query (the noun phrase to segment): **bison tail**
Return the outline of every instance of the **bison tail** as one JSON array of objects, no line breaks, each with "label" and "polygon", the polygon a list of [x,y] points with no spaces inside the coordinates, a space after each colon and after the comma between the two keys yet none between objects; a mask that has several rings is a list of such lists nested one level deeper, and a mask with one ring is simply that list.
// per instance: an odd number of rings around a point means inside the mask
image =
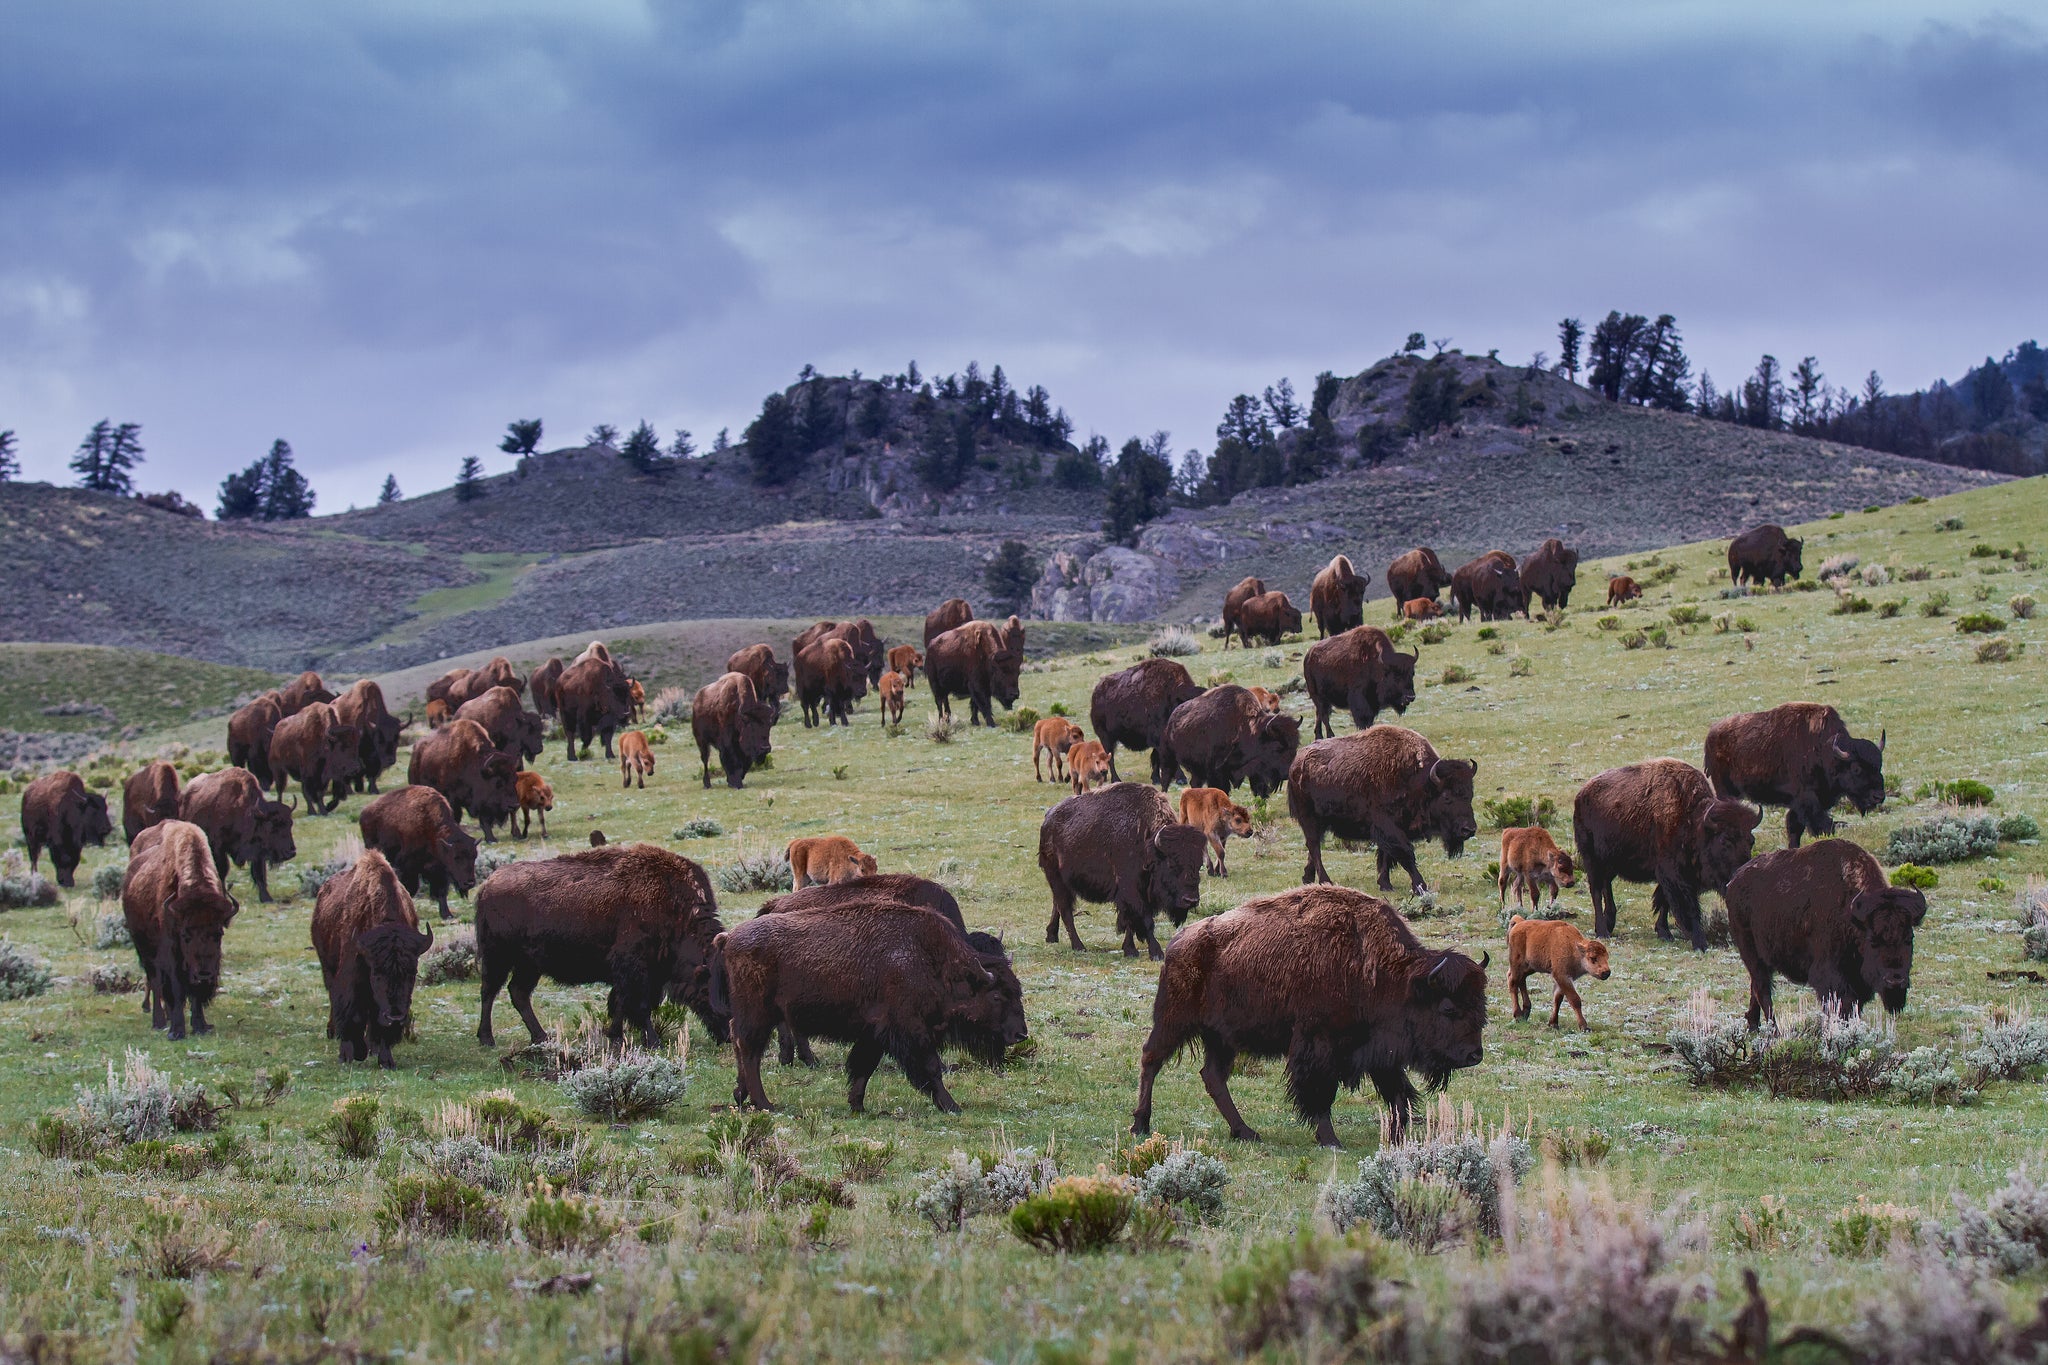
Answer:
[{"label": "bison tail", "polygon": [[725,934],[720,934],[714,938],[708,963],[709,973],[709,1001],[711,1009],[720,1016],[729,1018],[732,1014],[729,983],[725,959]]}]

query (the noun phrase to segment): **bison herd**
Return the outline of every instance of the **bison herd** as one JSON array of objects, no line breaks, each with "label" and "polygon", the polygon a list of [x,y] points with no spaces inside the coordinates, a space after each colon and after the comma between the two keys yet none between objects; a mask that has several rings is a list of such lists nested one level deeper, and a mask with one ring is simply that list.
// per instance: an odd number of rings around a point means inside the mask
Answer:
[{"label": "bison herd", "polygon": [[[643,712],[646,692],[601,642],[571,660],[551,659],[522,679],[504,657],[433,681],[402,788],[378,792],[408,727],[369,679],[336,695],[312,672],[237,709],[227,722],[231,767],[184,784],[170,763],[150,762],[126,781],[120,816],[130,851],[121,897],[155,1025],[174,1038],[205,1031],[237,902],[225,888],[236,865],[268,902],[267,869],[295,857],[294,819],[329,815],[352,790],[373,795],[358,817],[364,852],[319,888],[310,923],[340,1058],[393,1065],[392,1046],[409,1036],[419,960],[434,940],[414,909],[423,885],[448,920],[450,890],[472,898],[481,989],[477,1042],[494,1044],[493,1005],[503,989],[535,1043],[547,1037],[531,1003],[538,982],[608,985],[608,1036],[654,1042],[656,1007],[676,1001],[735,1052],[737,1103],[770,1108],[759,1065],[771,1037],[785,1060],[811,1062],[811,1037],[844,1042],[851,1107],[885,1056],[942,1111],[957,1112],[939,1057],[949,1045],[994,1062],[1027,1034],[1021,986],[1000,938],[970,930],[946,887],[892,871],[838,835],[793,839],[786,850],[795,888],[728,928],[702,866],[653,845],[623,842],[501,868],[479,887],[478,841],[552,809],[553,787],[532,770],[553,719],[574,762],[597,740],[643,788],[655,769],[645,733],[622,729]],[[1078,904],[1108,905],[1124,954],[1162,961],[1132,1129],[1148,1132],[1157,1071],[1190,1042],[1200,1042],[1202,1083],[1235,1137],[1252,1138],[1227,1084],[1238,1056],[1283,1058],[1293,1106],[1328,1145],[1335,1090],[1371,1082],[1400,1128],[1419,1092],[1482,1060],[1489,959],[1425,947],[1388,900],[1333,884],[1325,840],[1373,845],[1379,892],[1428,890],[1416,849],[1433,840],[1454,858],[1475,838],[1476,757],[1441,754],[1422,733],[1379,721],[1414,704],[1417,658],[1362,618],[1369,577],[1340,554],[1315,576],[1309,598],[1319,637],[1301,659],[1313,735],[1264,688],[1201,685],[1173,658],[1148,658],[1097,680],[1088,705],[1091,731],[1057,714],[1032,729],[1033,777],[1073,786],[1042,818],[1037,857],[1052,902],[1045,941],[1081,950]],[[1705,947],[1701,896],[1718,891],[1751,983],[1750,1026],[1771,1017],[1774,977],[1809,985],[1837,1009],[1904,1008],[1923,896],[1887,885],[1875,858],[1832,834],[1837,804],[1872,812],[1884,802],[1883,744],[1854,737],[1831,706],[1792,703],[1712,725],[1700,768],[1665,757],[1600,772],[1575,794],[1568,850],[1539,825],[1503,831],[1498,890],[1533,908],[1585,876],[1594,912],[1591,939],[1565,923],[1515,917],[1508,936],[1509,1001],[1517,1019],[1531,1015],[1530,975],[1553,977],[1552,1027],[1565,1003],[1586,1023],[1575,980],[1608,978],[1618,880],[1649,885],[1657,934]],[[1019,699],[1024,625],[980,620],[955,598],[926,618],[922,647],[885,644],[869,621],[821,621],[792,640],[786,662],[765,642],[736,651],[690,705],[704,788],[717,770],[733,789],[765,761],[792,690],[806,726],[842,724],[872,686],[892,724],[920,670],[941,717],[962,697],[976,726]],[[1400,556],[1386,570],[1399,616],[1426,618],[1446,588],[1461,619],[1565,607],[1576,580],[1577,552],[1551,539],[1521,561],[1498,550],[1448,572],[1427,547]],[[1205,875],[1227,876],[1226,841],[1260,836],[1238,786],[1262,800],[1282,790],[1307,852],[1301,887],[1190,924]],[[65,770],[29,785],[21,821],[32,863],[47,848],[62,886],[113,827],[106,798]],[[1248,577],[1225,596],[1224,646],[1298,634],[1304,620],[1285,594]],[[1799,573],[1800,543],[1769,526],[1736,539],[1729,561],[1736,578],[1778,582]],[[1753,857],[1762,807],[1784,807],[1788,848]],[[1123,780],[1118,749],[1148,751],[1150,782]]]}]

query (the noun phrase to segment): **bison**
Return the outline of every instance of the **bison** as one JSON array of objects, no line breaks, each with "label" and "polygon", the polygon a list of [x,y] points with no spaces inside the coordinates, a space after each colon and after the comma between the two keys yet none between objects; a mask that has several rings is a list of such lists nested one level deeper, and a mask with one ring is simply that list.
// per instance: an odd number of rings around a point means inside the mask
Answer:
[{"label": "bison", "polygon": [[320,675],[310,670],[301,673],[298,677],[277,691],[277,699],[282,717],[289,718],[315,703],[331,703],[336,700],[336,695],[326,687]]},{"label": "bison", "polygon": [[852,646],[843,639],[828,637],[814,642],[795,655],[794,681],[805,728],[835,724],[850,725],[849,714],[853,705],[868,692],[866,675]]},{"label": "bison", "polygon": [[1221,623],[1223,634],[1223,647],[1228,650],[1233,634],[1241,634],[1241,610],[1244,603],[1265,593],[1266,589],[1262,579],[1255,576],[1248,576],[1241,580],[1226,593],[1221,612]]},{"label": "bison", "polygon": [[950,720],[950,698],[966,697],[970,704],[970,723],[994,726],[993,703],[999,701],[1007,712],[1019,698],[1023,653],[1022,627],[1013,615],[1002,628],[985,621],[972,621],[933,638],[926,647],[926,676],[937,713]]},{"label": "bison", "polygon": [[1072,745],[1066,755],[1069,780],[1075,795],[1112,781],[1111,762],[1106,751],[1100,743],[1092,740],[1083,740]]},{"label": "bison", "polygon": [[472,720],[483,726],[495,748],[509,758],[516,769],[539,757],[545,745],[546,723],[538,713],[526,711],[517,692],[501,684],[463,703],[456,712],[456,718]]},{"label": "bison", "polygon": [[763,644],[755,644],[734,652],[725,662],[725,672],[745,674],[753,683],[757,696],[771,708],[771,721],[780,721],[782,699],[789,691],[789,666],[777,660],[770,646]]},{"label": "bison", "polygon": [[1049,763],[1052,781],[1058,782],[1066,779],[1066,759],[1070,750],[1085,739],[1085,731],[1063,716],[1050,716],[1036,722],[1034,726],[1033,748],[1034,780],[1045,781],[1041,764],[1042,757]]},{"label": "bison", "polygon": [[269,761],[273,787],[281,798],[288,781],[295,778],[300,784],[310,815],[331,813],[349,793],[353,779],[361,772],[360,733],[352,726],[342,723],[332,702],[315,702],[281,720],[270,738]]},{"label": "bison", "polygon": [[1164,912],[1177,928],[1199,902],[1200,874],[1209,845],[1205,833],[1178,823],[1165,795],[1144,784],[1116,782],[1097,791],[1068,797],[1049,810],[1041,825],[1038,860],[1052,894],[1053,910],[1047,929],[1047,943],[1057,944],[1062,923],[1074,951],[1085,951],[1073,921],[1076,898],[1114,905],[1125,956],[1136,956],[1136,940],[1142,937],[1153,960],[1163,956],[1155,931],[1157,917]]},{"label": "bison", "polygon": [[815,884],[839,884],[859,877],[876,875],[878,867],[873,855],[862,852],[853,841],[843,836],[813,836],[792,839],[785,848],[785,859],[790,869],[793,888],[799,890]]},{"label": "bison", "polygon": [[1390,563],[1386,576],[1386,584],[1392,595],[1398,618],[1403,604],[1418,598],[1428,598],[1434,602],[1440,592],[1452,585],[1452,575],[1446,571],[1434,550],[1428,547],[1419,547],[1401,555]]},{"label": "bison", "polygon": [[870,621],[865,618],[850,622],[819,621],[793,641],[792,658],[801,653],[804,648],[822,639],[835,638],[843,640],[852,648],[855,657],[871,686],[876,684],[886,665],[886,652]]},{"label": "bison", "polygon": [[1225,853],[1227,839],[1234,834],[1241,838],[1252,838],[1254,829],[1249,812],[1242,806],[1231,801],[1227,792],[1215,788],[1195,786],[1183,789],[1178,804],[1180,823],[1203,830],[1214,855],[1206,869],[1211,876],[1228,876]]},{"label": "bison", "polygon": [[1443,616],[1442,608],[1436,599],[1426,597],[1413,599],[1399,605],[1398,615],[1406,622],[1419,623],[1434,620]]},{"label": "bison", "polygon": [[1347,556],[1338,554],[1315,577],[1311,586],[1311,610],[1318,626],[1319,639],[1334,636],[1363,624],[1363,606],[1371,575],[1356,571]]},{"label": "bison", "polygon": [[533,814],[539,813],[543,837],[547,836],[546,813],[555,807],[555,794],[551,784],[535,772],[528,771],[516,774],[515,789],[519,805],[520,827],[517,836],[523,839],[530,837]]},{"label": "bison", "polygon": [[906,700],[907,680],[903,674],[891,670],[883,673],[877,684],[878,698],[878,714],[883,727],[900,725]]},{"label": "bison", "polygon": [[1721,890],[1752,854],[1760,813],[1739,802],[1717,799],[1706,775],[1678,760],[1662,759],[1607,770],[1585,784],[1574,799],[1574,838],[1594,909],[1596,936],[1609,937],[1614,932],[1617,912],[1613,891],[1614,879],[1654,883],[1658,936],[1671,938],[1667,917],[1673,914],[1697,950],[1706,950],[1698,902],[1703,889]]},{"label": "bison", "polygon": [[1452,576],[1452,597],[1461,623],[1468,620],[1476,608],[1482,621],[1511,618],[1516,612],[1526,612],[1527,600],[1515,559],[1505,552],[1496,550],[1484,554],[1460,567]]},{"label": "bison", "polygon": [[1239,640],[1248,648],[1250,639],[1256,637],[1269,646],[1277,646],[1285,635],[1299,633],[1302,628],[1302,615],[1284,592],[1271,591],[1249,599],[1240,606],[1238,621]]},{"label": "bison", "polygon": [[1090,720],[1096,737],[1108,753],[1112,780],[1121,780],[1114,763],[1118,744],[1136,750],[1151,750],[1152,781],[1163,789],[1169,785],[1173,771],[1162,743],[1165,728],[1175,708],[1203,693],[1182,664],[1170,658],[1151,658],[1099,679],[1091,693]]},{"label": "bison", "polygon": [[1414,679],[1420,652],[1398,653],[1387,633],[1375,627],[1361,626],[1310,646],[1303,659],[1303,674],[1307,693],[1315,711],[1314,739],[1334,736],[1330,715],[1338,707],[1347,711],[1358,729],[1370,728],[1383,708],[1403,715],[1416,696]]},{"label": "bison", "polygon": [[494,688],[502,686],[511,689],[516,699],[526,692],[526,681],[516,673],[508,658],[497,656],[482,668],[459,671],[453,675],[444,695],[452,710],[459,713],[462,706],[484,696]]},{"label": "bison", "polygon": [[1574,981],[1583,975],[1606,981],[1611,975],[1608,945],[1596,939],[1587,939],[1573,926],[1562,921],[1538,921],[1512,915],[1509,930],[1510,967],[1509,976],[1512,1016],[1519,1021],[1533,1014],[1534,1001],[1526,985],[1528,977],[1539,972],[1550,973],[1555,987],[1550,1028],[1558,1029],[1562,1004],[1570,1002],[1581,1031],[1588,1027]]},{"label": "bison", "polygon": [[579,742],[583,757],[588,757],[593,738],[601,735],[605,759],[614,760],[613,733],[631,720],[630,680],[607,652],[599,655],[586,650],[586,655],[562,674],[556,689],[559,720],[566,740],[568,761],[576,761]]},{"label": "bison", "polygon": [[341,1063],[366,1060],[373,1049],[381,1068],[393,1069],[392,1045],[406,1037],[419,958],[433,943],[431,929],[422,933],[411,898],[383,854],[367,848],[350,868],[327,880],[317,894],[310,931],[330,1002],[327,1037],[338,1040]]},{"label": "bison", "polygon": [[1319,741],[1300,751],[1288,776],[1289,812],[1302,830],[1308,853],[1303,883],[1329,882],[1321,847],[1326,833],[1347,840],[1369,840],[1376,845],[1379,890],[1391,891],[1391,870],[1398,864],[1408,872],[1415,895],[1427,889],[1416,862],[1413,840],[1439,837],[1447,855],[1456,858],[1478,829],[1472,806],[1476,761],[1440,758],[1424,736],[1395,726],[1376,726],[1353,734]]},{"label": "bison", "polygon": [[906,685],[914,682],[917,670],[924,664],[923,656],[915,646],[905,644],[888,648],[887,657],[889,670],[897,673],[904,678]]},{"label": "bison", "polygon": [[1523,905],[1525,890],[1532,907],[1540,908],[1542,890],[1547,885],[1551,894],[1551,907],[1555,907],[1562,887],[1575,885],[1575,868],[1570,854],[1559,848],[1546,827],[1536,826],[1504,828],[1501,832],[1501,846],[1497,884],[1500,908],[1504,911],[1509,887],[1513,886],[1518,909]]},{"label": "bison", "polygon": [[565,985],[609,984],[607,1035],[617,1044],[630,1023],[648,1048],[658,1042],[652,1013],[667,995],[688,1005],[717,1042],[728,1039],[726,1013],[712,1003],[708,966],[712,945],[722,930],[710,881],[699,864],[650,844],[605,844],[551,859],[513,864],[496,872],[476,894],[475,930],[482,987],[478,1043],[493,1046],[492,1011],[496,995],[509,983],[511,1000],[535,1044],[548,1037],[532,1008],[531,993],[543,975]]},{"label": "bison", "polygon": [[1726,800],[1746,800],[1761,806],[1786,806],[1787,845],[1797,849],[1805,832],[1823,836],[1836,832],[1830,811],[1845,799],[1862,815],[1881,808],[1886,796],[1883,763],[1885,733],[1876,744],[1852,736],[1834,707],[1815,703],[1786,703],[1767,711],[1741,714],[1718,721],[1709,729],[1705,743],[1705,771],[1716,795]]},{"label": "bison", "polygon": [[125,919],[141,969],[149,984],[153,1028],[164,1028],[172,1040],[185,1038],[188,1005],[192,1033],[204,1034],[212,1031],[203,1011],[215,996],[221,975],[223,935],[240,906],[224,889],[211,857],[206,834],[190,822],[171,819],[142,832],[133,845],[121,892]]},{"label": "bison", "polygon": [[559,708],[558,692],[560,679],[566,667],[560,658],[553,656],[534,669],[528,680],[528,693],[536,713],[546,719],[552,719],[557,716]]},{"label": "bison", "polygon": [[69,888],[74,885],[74,874],[87,844],[103,846],[113,828],[105,795],[89,790],[78,774],[61,768],[31,782],[24,792],[21,804],[21,824],[33,872],[44,847],[49,849],[58,886]]},{"label": "bison", "polygon": [[622,775],[622,789],[632,787],[637,779],[638,787],[644,790],[646,777],[655,773],[656,761],[646,735],[640,731],[628,731],[620,737],[619,758]]},{"label": "bison", "polygon": [[131,845],[139,833],[165,820],[178,817],[179,785],[177,769],[167,762],[158,759],[146,765],[128,778],[124,785],[123,804],[123,840]]},{"label": "bison", "polygon": [[1233,790],[1241,782],[1247,782],[1256,797],[1267,797],[1285,781],[1299,746],[1299,720],[1267,709],[1248,689],[1233,683],[1210,689],[1180,706],[1170,716],[1161,741],[1173,767],[1186,772],[1189,785]]},{"label": "bison", "polygon": [[938,636],[974,620],[973,609],[966,600],[958,598],[948,598],[926,616],[923,632],[923,642],[928,650],[933,640]]},{"label": "bison", "polygon": [[1765,523],[1732,539],[1727,555],[1731,579],[1738,586],[1747,582],[1768,583],[1781,588],[1787,580],[1799,578],[1803,570],[1803,540],[1789,537],[1781,526]]},{"label": "bison", "polygon": [[509,820],[518,807],[516,771],[512,760],[492,746],[488,733],[475,720],[459,719],[420,740],[412,749],[408,774],[409,783],[431,787],[445,797],[458,815],[467,813],[478,821],[487,842],[495,842],[494,827]]},{"label": "bison", "polygon": [[382,795],[367,805],[358,818],[363,844],[388,860],[408,894],[417,895],[423,881],[435,898],[442,920],[453,918],[447,903],[451,887],[459,894],[468,895],[477,883],[477,841],[459,825],[458,813],[443,794],[428,786],[406,786]]},{"label": "bison", "polygon": [[1395,1137],[1406,1133],[1419,1095],[1408,1073],[1419,1072],[1430,1090],[1442,1090],[1454,1072],[1482,1061],[1489,954],[1475,962],[1459,952],[1425,948],[1393,907],[1375,897],[1343,887],[1314,885],[1259,898],[1192,926],[1173,941],[1159,975],[1151,1029],[1142,1048],[1140,1088],[1132,1132],[1142,1137],[1151,1131],[1153,1085],[1161,1068],[1183,1048],[1198,1039],[1203,1050],[1202,1081],[1234,1139],[1259,1140],[1235,1107],[1228,1085],[1237,1056],[1284,1057],[1289,1095],[1301,1120],[1313,1123],[1320,1146],[1340,1147],[1330,1116],[1339,1085],[1354,1089],[1368,1077],[1387,1107]]},{"label": "bison", "polygon": [[748,772],[772,752],[773,706],[758,693],[754,678],[743,672],[730,671],[694,695],[691,725],[700,756],[704,789],[712,785],[708,754],[715,748],[719,754],[725,781],[731,789],[740,789]]},{"label": "bison", "polygon": [[1609,578],[1606,606],[1613,607],[1640,598],[1643,594],[1643,588],[1635,579],[1626,575],[1620,575]]},{"label": "bison", "polygon": [[451,713],[457,703],[449,703],[447,699],[455,684],[467,676],[471,670],[467,668],[456,668],[441,675],[428,684],[424,694],[427,702],[442,701]]},{"label": "bison", "polygon": [[1914,932],[1926,916],[1927,902],[1919,889],[1889,886],[1873,855],[1846,839],[1826,839],[1803,848],[1770,852],[1747,863],[1729,881],[1725,890],[1731,936],[1751,979],[1747,1023],[1753,1031],[1764,1017],[1775,1023],[1772,996],[1774,974],[1812,986],[1824,1007],[1844,1017],[1860,1012],[1875,996],[1892,1015],[1905,1009],[1913,960]]},{"label": "bison", "polygon": [[334,702],[336,713],[343,724],[355,727],[359,735],[360,772],[356,780],[356,789],[377,793],[380,776],[395,764],[404,724],[389,712],[381,686],[373,679],[359,679]]},{"label": "bison", "polygon": [[230,715],[228,727],[227,751],[230,763],[251,772],[264,788],[274,785],[268,759],[272,736],[283,715],[274,697],[267,694],[248,702]]},{"label": "bison", "polygon": [[231,864],[246,866],[261,903],[271,903],[266,881],[269,866],[294,860],[297,851],[293,831],[296,797],[291,805],[265,797],[265,789],[252,773],[237,766],[196,777],[180,794],[179,818],[200,828],[205,834],[219,878],[225,885]]},{"label": "bison", "polygon": [[1569,596],[1576,583],[1576,570],[1579,559],[1578,551],[1568,548],[1558,538],[1549,538],[1535,551],[1521,561],[1519,572],[1522,587],[1527,598],[1539,599],[1546,609],[1562,609],[1568,606]]}]

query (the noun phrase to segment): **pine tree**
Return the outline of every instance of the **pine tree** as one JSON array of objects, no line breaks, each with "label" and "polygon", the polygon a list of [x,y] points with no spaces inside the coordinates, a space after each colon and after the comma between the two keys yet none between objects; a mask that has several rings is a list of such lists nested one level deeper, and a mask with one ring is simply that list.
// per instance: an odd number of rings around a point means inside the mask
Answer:
[{"label": "pine tree", "polygon": [[697,453],[692,433],[688,429],[677,428],[668,449],[669,458],[679,461],[694,458]]},{"label": "pine tree", "polygon": [[1014,540],[1005,540],[986,566],[984,581],[991,606],[998,615],[1021,612],[1029,602],[1031,591],[1039,575],[1040,567],[1024,543]]},{"label": "pine tree", "polygon": [[387,505],[399,502],[403,497],[394,474],[387,474],[379,493],[378,500],[378,505]]},{"label": "pine tree", "polygon": [[1291,429],[1300,423],[1302,412],[1289,379],[1283,377],[1276,386],[1266,388],[1263,395],[1264,407],[1274,426],[1281,430]]},{"label": "pine tree", "polygon": [[607,423],[600,423],[592,429],[586,438],[585,444],[615,451],[618,446],[618,431],[614,425]]},{"label": "pine tree", "polygon": [[1465,388],[1455,365],[1444,357],[1438,356],[1430,360],[1416,376],[1407,395],[1404,412],[1404,424],[1411,433],[1420,436],[1427,435],[1456,421],[1462,408]]},{"label": "pine tree", "polygon": [[783,483],[802,471],[808,452],[802,448],[794,406],[783,393],[771,393],[764,399],[761,411],[743,434],[756,481],[764,485]]},{"label": "pine tree", "polygon": [[124,423],[117,426],[103,418],[88,433],[70,463],[70,468],[80,475],[78,487],[123,496],[133,495],[132,471],[143,459],[138,424]]},{"label": "pine tree", "polygon": [[1288,482],[1299,485],[1322,477],[1336,464],[1339,454],[1339,439],[1330,411],[1340,389],[1340,383],[1333,373],[1326,371],[1318,375],[1311,400],[1306,429],[1298,440],[1290,457]]},{"label": "pine tree", "polygon": [[730,450],[732,444],[729,434],[729,428],[721,427],[715,436],[712,448],[713,453],[721,454]]},{"label": "pine tree", "polygon": [[813,382],[806,387],[801,426],[801,439],[807,454],[838,444],[844,433],[845,427],[843,413],[831,402],[825,383]]},{"label": "pine tree", "polygon": [[521,457],[529,457],[535,453],[543,435],[543,424],[541,419],[520,419],[508,423],[506,435],[501,439],[498,448],[503,452]]},{"label": "pine tree", "polygon": [[22,472],[17,452],[16,434],[12,429],[0,431],[0,482],[17,480]]},{"label": "pine tree", "polygon": [[454,490],[457,500],[466,503],[483,496],[486,490],[483,483],[481,459],[474,455],[464,456],[459,468]]},{"label": "pine tree", "polygon": [[643,419],[630,434],[620,452],[621,457],[638,473],[649,474],[658,472],[668,466],[658,435],[649,423]]},{"label": "pine tree", "polygon": [[1428,343],[1423,332],[1417,331],[1409,334],[1402,347],[1402,354],[1414,354],[1426,349]]},{"label": "pine tree", "polygon": [[1109,496],[1103,528],[1105,536],[1114,543],[1129,545],[1135,540],[1137,530],[1165,510],[1166,500],[1172,489],[1173,473],[1171,464],[1153,447],[1133,436],[1120,450],[1110,477]]},{"label": "pine tree", "polygon": [[1650,324],[1645,316],[1612,311],[1596,326],[1588,347],[1587,366],[1589,386],[1611,402],[1619,402],[1629,395],[1634,381],[1639,377]]},{"label": "pine tree", "polygon": [[1054,485],[1069,491],[1080,491],[1100,486],[1103,478],[1103,460],[1107,453],[1107,442],[1099,436],[1091,436],[1081,449],[1065,449],[1055,459],[1053,477]]},{"label": "pine tree", "polygon": [[260,460],[241,471],[232,473],[224,479],[220,486],[219,501],[215,516],[220,521],[254,519],[260,515],[263,504],[261,481],[262,464]]},{"label": "pine tree", "polygon": [[1753,427],[1772,429],[1782,426],[1785,401],[1785,391],[1780,364],[1774,356],[1766,353],[1760,360],[1755,372],[1742,386],[1741,413],[1743,422]]},{"label": "pine tree", "polygon": [[869,390],[862,402],[856,418],[856,428],[862,437],[869,440],[879,439],[888,428],[890,420],[889,404],[883,386],[877,385]]},{"label": "pine tree", "polygon": [[305,478],[295,467],[291,448],[285,440],[277,439],[262,463],[262,505],[259,515],[265,521],[301,519],[309,516],[316,500],[314,492]]},{"label": "pine tree", "polygon": [[1824,386],[1824,376],[1818,367],[1815,356],[1807,356],[1802,359],[1793,371],[1791,389],[1795,430],[1812,431],[1820,418],[1820,399]]},{"label": "pine tree", "polygon": [[1584,338],[1584,331],[1580,319],[1566,316],[1559,324],[1560,356],[1557,367],[1571,382],[1576,383],[1580,367],[1580,348]]}]

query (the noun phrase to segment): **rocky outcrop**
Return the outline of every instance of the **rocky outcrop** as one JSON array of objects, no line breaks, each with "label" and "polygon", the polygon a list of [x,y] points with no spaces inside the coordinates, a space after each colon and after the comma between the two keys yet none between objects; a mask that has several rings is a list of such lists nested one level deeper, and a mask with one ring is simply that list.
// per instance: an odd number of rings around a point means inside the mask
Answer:
[{"label": "rocky outcrop", "polygon": [[1031,594],[1031,614],[1038,619],[1127,623],[1155,619],[1180,593],[1180,578],[1173,565],[1162,557],[1119,546],[1100,548],[1085,545],[1055,552],[1047,562]]}]

